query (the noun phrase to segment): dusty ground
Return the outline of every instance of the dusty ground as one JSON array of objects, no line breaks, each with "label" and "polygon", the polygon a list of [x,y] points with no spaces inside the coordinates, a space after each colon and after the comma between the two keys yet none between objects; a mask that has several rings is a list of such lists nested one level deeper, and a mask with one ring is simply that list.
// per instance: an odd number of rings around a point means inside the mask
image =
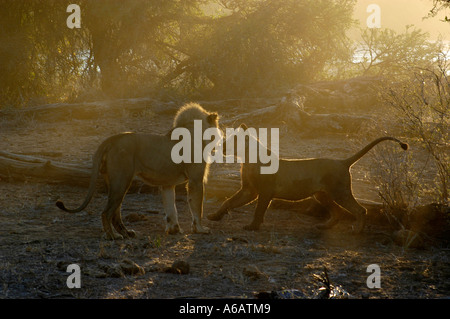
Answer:
[{"label": "dusty ground", "polygon": [[[183,235],[165,235],[161,198],[158,193],[128,194],[123,205],[123,216],[126,224],[138,233],[138,238],[113,242],[102,239],[100,213],[105,205],[106,195],[101,193],[96,195],[86,211],[72,215],[55,208],[55,201],[62,198],[69,207],[79,205],[86,193],[86,188],[34,183],[16,183],[0,181],[0,298],[160,298],[199,297],[215,298],[232,297],[253,298],[255,292],[297,288],[309,297],[320,286],[312,276],[327,268],[331,283],[341,286],[355,298],[445,298],[450,296],[450,248],[441,245],[420,249],[407,248],[394,244],[388,226],[370,223],[362,235],[350,235],[351,219],[343,221],[330,231],[317,230],[313,225],[321,221],[320,217],[304,214],[302,209],[270,208],[260,232],[247,232],[241,228],[252,219],[254,204],[236,210],[219,222],[211,222],[204,218],[204,224],[212,230],[210,235],[191,234],[190,219],[184,196],[178,196],[177,204]],[[71,119],[61,122],[47,122],[28,117],[3,119],[0,123],[1,134],[0,141],[1,149],[14,153],[33,154],[54,153],[49,159],[65,162],[88,162],[100,141],[111,134],[128,130],[152,132],[163,132],[170,124],[171,118],[150,114],[125,114],[121,120],[106,116],[99,119]],[[343,135],[326,135],[318,138],[290,139],[297,144],[295,156],[348,156],[356,149],[349,146],[351,137]],[[367,162],[362,161],[354,167],[355,192],[358,198],[377,200],[375,187],[366,177]],[[68,274],[66,270],[68,264],[78,264],[81,269],[81,289],[69,289],[66,285]],[[381,289],[369,289],[366,284],[368,275],[367,266],[377,263],[381,268]],[[186,261],[191,267],[186,275],[167,273],[166,269],[176,260]],[[214,211],[224,198],[209,197],[205,203],[205,214]]]}]

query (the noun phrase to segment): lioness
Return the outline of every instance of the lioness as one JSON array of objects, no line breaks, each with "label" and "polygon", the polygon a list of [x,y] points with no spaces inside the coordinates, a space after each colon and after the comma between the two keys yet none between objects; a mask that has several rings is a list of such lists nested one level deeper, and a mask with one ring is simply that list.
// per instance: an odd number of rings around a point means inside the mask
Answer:
[{"label": "lioness", "polygon": [[[171,140],[171,131],[176,128],[187,128],[191,133],[194,128],[194,120],[202,120],[202,130],[209,128],[218,128],[218,114],[207,112],[199,104],[191,103],[180,108],[175,116],[172,130],[165,135],[147,134],[124,133],[107,138],[98,148],[93,158],[93,170],[87,196],[81,206],[75,209],[67,209],[61,201],[57,201],[56,205],[62,210],[73,213],[83,210],[89,204],[94,192],[99,172],[104,176],[108,189],[108,201],[105,209],[102,214],[102,223],[107,239],[121,239],[135,236],[134,231],[126,229],[121,217],[121,205],[134,176],[138,177],[148,184],[161,186],[163,203],[166,217],[166,231],[171,234],[181,232],[175,204],[175,186],[188,181],[188,202],[192,217],[192,231],[199,233],[207,233],[208,229],[202,226],[204,183],[208,172],[208,165],[204,160],[200,163],[185,163],[175,164],[171,158],[171,150],[178,141]],[[114,232],[112,226],[116,229],[119,234]]]},{"label": "lioness", "polygon": [[[375,140],[354,155],[346,159],[328,159],[324,158],[314,159],[279,159],[279,170],[274,174],[265,175],[260,173],[261,162],[250,163],[242,158],[241,171],[241,186],[240,190],[224,202],[216,212],[207,216],[208,220],[218,221],[231,209],[245,205],[259,198],[252,222],[243,228],[247,230],[258,230],[264,218],[265,213],[270,204],[272,199],[295,200],[300,200],[313,197],[330,211],[332,217],[324,224],[318,228],[330,228],[338,222],[340,213],[343,209],[354,215],[357,220],[356,232],[361,232],[365,224],[366,209],[357,203],[352,193],[350,167],[376,145],[383,141],[388,140],[397,141],[404,150],[408,150],[408,145],[392,137],[382,137]],[[245,150],[235,150],[234,154],[248,154],[249,138],[258,140],[246,131],[247,127],[243,123],[235,133],[239,140],[239,135],[245,135]],[[265,147],[258,141],[258,147]],[[235,135],[228,137],[224,144],[231,138]]]}]

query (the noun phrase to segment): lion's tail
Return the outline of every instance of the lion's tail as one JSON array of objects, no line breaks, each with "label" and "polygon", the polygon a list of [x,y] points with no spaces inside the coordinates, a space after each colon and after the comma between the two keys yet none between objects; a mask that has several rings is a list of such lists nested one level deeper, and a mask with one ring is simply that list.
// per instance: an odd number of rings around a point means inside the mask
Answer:
[{"label": "lion's tail", "polygon": [[108,140],[107,140],[101,144],[97,150],[94,156],[93,161],[93,170],[91,176],[88,193],[84,201],[78,208],[74,209],[70,209],[66,208],[63,202],[59,200],[56,202],[56,206],[62,210],[71,213],[76,213],[81,211],[86,208],[89,203],[90,202],[95,191],[96,183],[105,152],[106,152],[109,144]]},{"label": "lion's tail", "polygon": [[408,148],[408,144],[402,142],[396,138],[387,136],[386,137],[382,137],[377,139],[370,143],[365,147],[354,155],[344,161],[349,167],[353,165],[356,162],[368,152],[375,146],[379,143],[383,141],[390,140],[397,142],[398,142],[403,150],[407,150]]}]

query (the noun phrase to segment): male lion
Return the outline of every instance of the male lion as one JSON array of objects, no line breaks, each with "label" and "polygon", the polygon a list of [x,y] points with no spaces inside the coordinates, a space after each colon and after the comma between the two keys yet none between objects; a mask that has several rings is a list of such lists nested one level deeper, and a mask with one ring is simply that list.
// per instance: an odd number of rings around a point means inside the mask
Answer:
[{"label": "male lion", "polygon": [[[199,233],[208,233],[208,228],[200,226],[203,213],[203,204],[204,184],[208,171],[208,165],[204,160],[200,163],[183,163],[175,164],[171,158],[171,150],[178,141],[171,140],[171,131],[176,128],[186,128],[192,133],[194,129],[194,120],[201,120],[203,131],[209,128],[218,129],[218,114],[208,112],[199,105],[192,102],[180,108],[175,117],[172,130],[165,135],[147,134],[123,133],[107,138],[98,148],[93,158],[93,170],[87,196],[81,206],[75,209],[67,209],[61,201],[57,201],[56,205],[62,210],[73,213],[83,210],[91,200],[95,189],[98,173],[102,174],[106,182],[108,190],[108,201],[105,209],[102,214],[102,223],[107,239],[121,239],[135,236],[134,231],[126,229],[121,217],[121,205],[134,176],[138,177],[148,184],[161,186],[166,223],[166,231],[171,234],[181,232],[175,204],[175,186],[188,181],[188,202],[192,217],[192,231]],[[116,229],[119,234],[114,233],[112,226]]]},{"label": "male lion", "polygon": [[[214,221],[218,221],[231,209],[245,205],[259,198],[252,223],[243,227],[247,230],[258,230],[264,218],[265,213],[270,204],[272,199],[299,200],[313,197],[330,211],[332,217],[324,224],[318,228],[329,228],[335,225],[339,220],[340,211],[345,210],[356,216],[357,222],[356,232],[361,232],[365,224],[366,209],[357,203],[352,193],[350,167],[376,145],[383,141],[388,140],[397,141],[404,150],[408,150],[408,145],[392,137],[382,137],[375,140],[354,155],[346,159],[328,159],[324,158],[314,159],[279,159],[279,170],[274,174],[265,175],[260,173],[261,162],[249,163],[243,159],[241,166],[241,186],[240,190],[224,202],[216,212],[208,215],[207,218]],[[236,132],[237,139],[245,137],[245,143],[239,146],[245,145],[245,151],[235,149],[234,154],[248,154],[249,139],[256,139],[259,147],[264,147],[257,139],[246,131],[247,127],[243,123]],[[235,135],[227,137],[225,144]]]}]

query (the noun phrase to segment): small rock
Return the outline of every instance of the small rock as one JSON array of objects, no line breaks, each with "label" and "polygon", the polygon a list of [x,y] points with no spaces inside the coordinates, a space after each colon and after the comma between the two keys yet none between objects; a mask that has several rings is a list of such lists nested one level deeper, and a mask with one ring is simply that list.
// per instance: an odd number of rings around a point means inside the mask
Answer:
[{"label": "small rock", "polygon": [[116,278],[124,277],[124,274],[120,266],[116,264],[113,265],[109,267],[108,268],[106,272],[109,277]]},{"label": "small rock", "polygon": [[116,264],[103,264],[99,265],[99,268],[105,272],[107,277],[117,278],[124,277],[124,274],[120,265]]},{"label": "small rock", "polygon": [[121,269],[125,275],[141,275],[145,274],[145,269],[134,262],[130,260],[123,260],[120,264]]},{"label": "small rock", "polygon": [[265,277],[266,275],[262,272],[254,265],[249,265],[243,268],[243,274],[252,280],[256,280]]},{"label": "small rock", "polygon": [[188,274],[190,270],[190,264],[185,261],[181,260],[177,260],[176,262],[175,260],[171,267],[166,268],[165,271],[166,273],[181,274]]}]

